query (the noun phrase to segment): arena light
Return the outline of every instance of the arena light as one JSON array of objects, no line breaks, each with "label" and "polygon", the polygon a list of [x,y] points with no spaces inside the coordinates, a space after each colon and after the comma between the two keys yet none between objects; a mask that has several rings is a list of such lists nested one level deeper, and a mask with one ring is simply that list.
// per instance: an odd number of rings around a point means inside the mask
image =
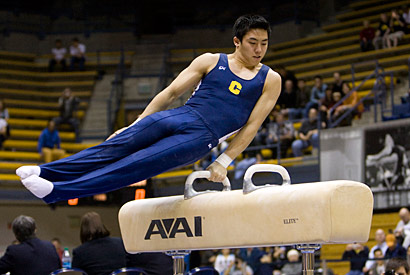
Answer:
[{"label": "arena light", "polygon": [[76,199],[72,199],[68,200],[68,205],[73,206],[74,206],[78,205],[78,198],[74,198]]}]

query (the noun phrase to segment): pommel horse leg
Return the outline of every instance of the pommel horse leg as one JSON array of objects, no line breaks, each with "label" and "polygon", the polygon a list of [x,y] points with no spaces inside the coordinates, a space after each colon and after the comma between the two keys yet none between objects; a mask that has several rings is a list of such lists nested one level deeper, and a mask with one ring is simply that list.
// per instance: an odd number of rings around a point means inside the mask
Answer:
[{"label": "pommel horse leg", "polygon": [[314,254],[316,250],[320,249],[321,245],[317,244],[309,245],[311,244],[306,244],[302,245],[297,245],[296,248],[301,251],[302,255],[302,267],[303,275],[313,275],[314,273],[314,269],[315,261]]},{"label": "pommel horse leg", "polygon": [[173,267],[174,275],[184,275],[185,270],[184,261],[185,256],[190,254],[190,251],[186,250],[181,250],[179,251],[170,251],[166,252],[166,255],[171,256],[173,260]]}]

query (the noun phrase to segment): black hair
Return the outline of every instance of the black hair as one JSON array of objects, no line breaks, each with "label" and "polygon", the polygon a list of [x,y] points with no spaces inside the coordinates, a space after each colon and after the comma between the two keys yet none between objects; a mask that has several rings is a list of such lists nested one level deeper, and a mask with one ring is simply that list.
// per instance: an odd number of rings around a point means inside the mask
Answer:
[{"label": "black hair", "polygon": [[408,275],[409,270],[409,266],[406,260],[401,258],[391,258],[387,263],[385,267],[386,273],[388,272],[386,271],[393,271],[391,270],[397,271],[400,267],[404,267],[405,270]]},{"label": "black hair", "polygon": [[62,40],[61,39],[57,39],[56,38],[55,43],[62,43]]},{"label": "black hair", "polygon": [[79,39],[76,37],[75,37],[71,40],[74,42],[79,42]]},{"label": "black hair", "polygon": [[28,216],[21,215],[14,219],[12,223],[12,229],[15,236],[17,240],[21,243],[27,240],[35,237],[36,224],[33,218]]},{"label": "black hair", "polygon": [[266,30],[268,34],[268,39],[270,36],[271,30],[269,22],[263,17],[259,15],[243,15],[238,18],[235,23],[233,29],[233,33],[234,37],[236,37],[241,41],[247,32],[252,29],[262,29]]},{"label": "black hair", "polygon": [[315,78],[314,79],[318,78],[322,80],[323,79],[321,75],[317,75],[313,77]]}]

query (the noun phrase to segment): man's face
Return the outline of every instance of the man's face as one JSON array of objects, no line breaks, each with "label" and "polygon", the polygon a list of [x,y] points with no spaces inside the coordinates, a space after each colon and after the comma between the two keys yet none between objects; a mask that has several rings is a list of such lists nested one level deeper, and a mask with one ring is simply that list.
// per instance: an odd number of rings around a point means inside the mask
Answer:
[{"label": "man's face", "polygon": [[383,230],[380,229],[376,231],[375,234],[375,240],[379,243],[383,243],[385,240],[385,234]]},{"label": "man's face", "polygon": [[316,120],[317,116],[317,112],[316,109],[312,108],[309,110],[309,112],[308,117],[311,122]]},{"label": "man's face", "polygon": [[290,80],[286,80],[285,83],[285,87],[286,91],[292,91],[293,89],[293,82]]},{"label": "man's face", "polygon": [[263,58],[266,53],[268,46],[268,34],[266,30],[262,29],[250,29],[243,37],[241,42],[236,36],[234,40],[235,45],[245,59],[246,62],[251,66],[255,66],[259,64]]}]

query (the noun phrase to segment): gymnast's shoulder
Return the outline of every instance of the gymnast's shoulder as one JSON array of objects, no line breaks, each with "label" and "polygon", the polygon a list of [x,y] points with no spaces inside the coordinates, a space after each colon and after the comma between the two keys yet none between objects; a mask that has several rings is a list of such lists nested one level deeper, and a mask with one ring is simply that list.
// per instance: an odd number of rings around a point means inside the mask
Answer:
[{"label": "gymnast's shoulder", "polygon": [[281,88],[281,77],[278,73],[271,69],[269,69],[269,70],[266,77],[264,91],[270,91],[274,93],[280,92]]}]

